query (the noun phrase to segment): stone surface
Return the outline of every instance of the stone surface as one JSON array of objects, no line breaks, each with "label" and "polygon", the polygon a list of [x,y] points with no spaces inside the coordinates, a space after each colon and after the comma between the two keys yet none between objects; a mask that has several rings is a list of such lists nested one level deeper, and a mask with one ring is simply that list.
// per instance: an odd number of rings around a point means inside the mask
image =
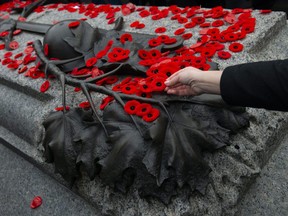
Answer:
[{"label": "stone surface", "polygon": [[[0,212],[1,216],[20,216],[25,215],[29,216],[38,215],[36,216],[59,215],[65,216],[74,215],[84,216],[93,215],[98,215],[99,211],[91,206],[85,200],[68,189],[40,170],[35,166],[9,149],[4,146],[2,140],[0,140],[0,150],[1,154],[0,161],[1,166],[0,175]],[[36,209],[30,209],[30,203],[35,196],[40,196],[43,201],[41,206]]]},{"label": "stone surface", "polygon": [[[205,153],[205,158],[213,170],[210,174],[212,182],[208,187],[205,196],[196,193],[188,194],[185,188],[179,190],[179,196],[173,198],[172,203],[167,206],[154,199],[146,200],[140,198],[135,189],[131,187],[128,194],[124,195],[103,184],[97,176],[94,181],[90,181],[86,176],[76,182],[75,189],[85,198],[93,202],[96,208],[101,210],[101,215],[198,215],[234,215],[237,210],[237,204],[249,186],[259,173],[279,144],[287,130],[287,114],[280,112],[275,112],[262,110],[248,109],[251,119],[251,124],[249,128],[238,134],[231,136],[232,145],[213,153]],[[0,120],[1,124],[0,135],[16,148],[45,168],[47,172],[52,173],[52,166],[45,163],[41,155],[42,148],[41,144],[43,133],[42,123],[48,113],[56,107],[61,105],[61,89],[58,82],[53,82],[52,87],[46,94],[39,94],[39,88],[43,80],[30,80],[25,77],[0,66],[0,96],[1,100],[0,109]],[[257,10],[252,14],[257,20],[255,33],[249,35],[243,42],[245,51],[235,55],[227,61],[213,60],[219,63],[220,68],[224,68],[230,65],[261,60],[280,59],[287,57],[287,50],[282,52],[277,50],[283,50],[284,46],[275,42],[273,38],[282,29],[287,29],[285,13],[272,13],[268,15],[260,15]],[[144,22],[147,27],[136,32],[152,34],[154,29],[159,26],[169,26],[168,34],[172,34],[180,25],[168,19],[158,22],[153,22],[147,19],[142,19],[135,13],[125,17],[126,23],[125,30],[132,31],[128,24],[132,20],[137,19]],[[32,15],[29,20],[42,23],[52,23],[52,17],[58,20],[83,17],[76,14],[52,11]],[[68,88],[68,105],[75,105],[85,98],[72,93],[74,89]],[[27,41],[42,37],[34,34],[22,34],[16,38],[22,45],[22,50]],[[95,19],[87,21],[94,26],[106,28],[106,20],[104,16],[100,16]],[[197,33],[199,29],[195,29],[194,37],[184,43],[190,44],[194,43],[198,37]],[[270,45],[269,40],[275,45]],[[269,45],[274,49],[268,49]],[[3,50],[0,55],[4,54]]]}]

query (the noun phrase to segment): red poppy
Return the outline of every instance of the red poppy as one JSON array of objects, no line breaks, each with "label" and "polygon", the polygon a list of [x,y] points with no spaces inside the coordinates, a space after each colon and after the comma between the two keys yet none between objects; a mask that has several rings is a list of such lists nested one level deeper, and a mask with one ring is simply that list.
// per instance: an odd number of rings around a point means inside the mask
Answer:
[{"label": "red poppy", "polygon": [[170,77],[170,76],[180,69],[178,65],[177,67],[177,63],[169,63],[171,64],[166,64],[160,65],[159,70],[158,68],[159,72],[159,76],[160,75],[166,78]]},{"label": "red poppy", "polygon": [[197,24],[201,24],[205,22],[205,18],[203,17],[194,17],[193,16],[192,21]]},{"label": "red poppy", "polygon": [[134,28],[139,29],[145,28],[145,24],[144,23],[140,23]]},{"label": "red poppy", "polygon": [[127,33],[123,34],[120,36],[120,41],[123,45],[126,41],[130,41],[130,43],[133,39],[131,34]]},{"label": "red poppy", "polygon": [[160,77],[156,77],[152,82],[151,84],[153,92],[154,91],[163,91],[166,87],[165,83],[164,85],[165,78]]},{"label": "red poppy", "polygon": [[138,51],[138,56],[142,59],[147,59],[151,58],[150,53],[151,52],[141,49],[139,50]]},{"label": "red poppy", "polygon": [[23,53],[21,52],[17,54],[14,56],[14,60],[15,59],[19,58],[23,56]]},{"label": "red poppy", "polygon": [[185,17],[179,16],[177,19],[178,23],[183,24],[188,22],[188,19]]},{"label": "red poppy", "polygon": [[13,50],[17,49],[19,46],[18,42],[16,41],[12,41],[9,43],[9,47]]},{"label": "red poppy", "polygon": [[5,37],[10,34],[9,33],[8,31],[4,31],[0,33],[0,37]]},{"label": "red poppy", "polygon": [[105,80],[105,84],[113,84],[117,82],[119,80],[117,76],[108,76],[110,77],[106,77]]},{"label": "red poppy", "polygon": [[144,59],[146,60],[142,60],[138,62],[139,65],[148,66],[150,66],[154,64],[155,62],[155,60],[149,59]]},{"label": "red poppy", "polygon": [[[57,108],[56,106],[55,111],[63,111],[64,109],[64,107],[62,106],[58,107]],[[66,111],[70,110],[70,107],[68,106],[67,105],[65,110],[68,110]]]},{"label": "red poppy", "polygon": [[237,32],[236,34],[238,38],[238,40],[244,39],[246,36],[246,32],[242,31],[241,32]]},{"label": "red poppy", "polygon": [[75,28],[79,26],[80,25],[80,21],[73,21],[72,23],[71,21],[68,25],[69,28]]},{"label": "red poppy", "polygon": [[191,22],[187,23],[183,26],[186,28],[192,28],[196,26],[196,23],[194,22]]},{"label": "red poppy", "polygon": [[146,83],[140,84],[138,85],[141,92],[148,93],[152,92],[152,90],[151,86],[148,82],[144,82]]},{"label": "red poppy", "polygon": [[107,23],[109,25],[114,23],[115,22],[115,18],[114,17],[110,19],[109,19]]},{"label": "red poppy", "polygon": [[104,72],[98,68],[97,67],[93,67],[91,71],[91,77],[93,78],[101,75],[105,73]]},{"label": "red poppy", "polygon": [[71,73],[71,75],[77,76],[82,75],[88,74],[89,73],[89,69],[85,68],[84,68],[80,70],[77,69],[79,68],[74,68]]},{"label": "red poppy", "polygon": [[175,38],[168,38],[170,39],[166,39],[164,42],[164,44],[168,45],[173,44],[177,42],[177,39]]},{"label": "red poppy", "polygon": [[164,27],[159,27],[155,29],[155,33],[162,33],[166,32],[166,28]]},{"label": "red poppy", "polygon": [[128,58],[129,58],[130,50],[126,50],[120,47],[115,47],[115,49],[114,47],[110,53],[108,53],[109,62],[116,62],[120,61],[125,60]]},{"label": "red poppy", "polygon": [[125,94],[134,94],[138,91],[137,90],[136,86],[130,84],[126,84],[122,86],[121,91]]},{"label": "red poppy", "polygon": [[138,26],[140,22],[139,21],[135,21],[131,23],[130,26],[131,28],[132,26],[132,28],[137,26],[137,24]]},{"label": "red poppy", "polygon": [[245,32],[246,33],[250,33],[254,32],[255,29],[254,25],[248,24],[249,25],[245,24],[247,25],[243,25],[241,29],[241,31]]},{"label": "red poppy", "polygon": [[272,12],[272,10],[267,9],[264,9],[260,10],[260,13],[263,14],[268,14]]},{"label": "red poppy", "polygon": [[25,48],[24,52],[25,54],[29,54],[33,52],[34,50],[35,49],[31,46],[29,46]]},{"label": "red poppy", "polygon": [[224,22],[221,20],[217,20],[213,22],[212,21],[212,26],[215,27],[219,27],[224,25]]},{"label": "red poppy", "polygon": [[159,59],[162,55],[160,51],[156,49],[151,49],[149,52],[150,55],[149,56],[154,59]]},{"label": "red poppy", "polygon": [[37,197],[34,197],[30,205],[30,208],[34,209],[37,208],[42,205],[42,198],[39,196],[35,196]]},{"label": "red poppy", "polygon": [[238,14],[243,12],[243,9],[241,8],[234,8],[231,12],[234,14]]},{"label": "red poppy", "polygon": [[228,13],[224,18],[224,20],[230,24],[234,24],[237,20],[235,15],[232,13]]},{"label": "red poppy", "polygon": [[211,24],[207,22],[205,23],[203,23],[199,25],[201,28],[205,28],[210,27]]},{"label": "red poppy", "polygon": [[81,102],[78,106],[81,108],[85,109],[89,109],[91,106],[89,102],[90,101],[83,101],[85,102]]},{"label": "red poppy", "polygon": [[234,41],[238,40],[238,38],[237,34],[233,33],[228,33],[224,35],[225,40],[228,41]]},{"label": "red poppy", "polygon": [[13,54],[13,53],[9,51],[10,52],[6,52],[4,55],[4,58],[10,58]]},{"label": "red poppy", "polygon": [[122,85],[120,84],[116,84],[118,85],[114,85],[112,88],[112,90],[118,92],[122,92]]},{"label": "red poppy", "polygon": [[142,10],[139,14],[142,18],[147,17],[150,15],[150,12],[146,10]]},{"label": "red poppy", "polygon": [[241,52],[243,49],[243,45],[239,43],[236,42],[229,45],[229,50],[233,52]]},{"label": "red poppy", "polygon": [[161,45],[162,41],[158,38],[153,38],[148,41],[149,46],[154,47]]},{"label": "red poppy", "polygon": [[163,41],[167,40],[171,38],[167,35],[163,34],[164,35],[160,35],[156,38],[159,40],[161,40],[161,42],[165,42]]},{"label": "red poppy", "polygon": [[0,44],[0,50],[6,49],[5,48],[5,44]]},{"label": "red poppy", "polygon": [[17,29],[13,31],[13,35],[17,35],[21,33],[23,31],[21,29]]},{"label": "red poppy", "polygon": [[26,65],[24,66],[23,67],[18,69],[18,74],[24,73],[28,68]]},{"label": "red poppy", "polygon": [[139,104],[136,108],[136,115],[140,117],[141,117],[151,112],[152,108],[152,106],[150,104],[146,103],[143,103]]},{"label": "red poppy", "polygon": [[74,92],[80,92],[82,90],[81,87],[75,87],[74,90]]},{"label": "red poppy", "polygon": [[214,55],[216,51],[216,49],[212,47],[207,47],[203,48],[201,52],[201,56],[208,58],[212,58]]},{"label": "red poppy", "polygon": [[7,68],[11,69],[15,69],[13,70],[18,69],[19,65],[17,62],[13,61],[7,65]]},{"label": "red poppy", "polygon": [[40,87],[40,92],[44,93],[45,92],[49,89],[50,85],[50,83],[47,79],[45,82],[44,81]]},{"label": "red poppy", "polygon": [[88,59],[87,59],[85,63],[86,65],[86,67],[90,67],[96,64],[97,62],[97,58],[96,57],[92,57]]},{"label": "red poppy", "polygon": [[102,102],[100,106],[100,110],[103,110],[110,102],[114,100],[114,97],[112,96],[108,96],[104,98],[103,97]]},{"label": "red poppy", "polygon": [[192,66],[193,65],[202,65],[206,62],[205,58],[201,57],[195,57],[191,59]]},{"label": "red poppy", "polygon": [[160,113],[160,111],[158,109],[154,108],[152,108],[150,112],[142,117],[143,120],[147,122],[151,122],[155,120],[159,117]]},{"label": "red poppy", "polygon": [[232,56],[231,55],[229,52],[225,51],[220,51],[218,52],[217,53],[218,57],[222,59],[228,59]]},{"label": "red poppy", "polygon": [[185,32],[185,28],[181,28],[177,29],[174,33],[174,35],[180,35],[184,33]]},{"label": "red poppy", "polygon": [[137,108],[137,106],[141,105],[139,104],[141,103],[135,100],[131,100],[127,102],[126,103],[124,107],[125,112],[131,115],[136,114]]}]

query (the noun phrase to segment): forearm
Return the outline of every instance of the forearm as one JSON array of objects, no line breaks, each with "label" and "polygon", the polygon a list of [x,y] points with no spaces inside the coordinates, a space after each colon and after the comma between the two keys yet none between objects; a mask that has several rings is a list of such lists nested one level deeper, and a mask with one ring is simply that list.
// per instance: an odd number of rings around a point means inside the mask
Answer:
[{"label": "forearm", "polygon": [[202,71],[199,73],[195,74],[195,78],[193,79],[192,80],[191,84],[190,84],[193,89],[199,89],[201,94],[202,93],[215,94],[220,94],[220,82],[222,74],[222,71]]}]

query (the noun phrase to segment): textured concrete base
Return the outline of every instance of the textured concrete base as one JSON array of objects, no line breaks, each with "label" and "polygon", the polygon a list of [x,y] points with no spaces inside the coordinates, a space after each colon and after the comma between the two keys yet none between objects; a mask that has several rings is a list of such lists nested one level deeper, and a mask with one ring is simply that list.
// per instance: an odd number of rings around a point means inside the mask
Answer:
[{"label": "textured concrete base", "polygon": [[[274,112],[262,110],[248,109],[251,119],[251,126],[242,132],[231,137],[232,145],[213,153],[205,153],[205,158],[212,169],[210,175],[212,182],[208,187],[205,197],[197,193],[189,194],[185,188],[179,189],[179,196],[175,197],[170,205],[166,206],[155,199],[147,200],[142,200],[132,186],[126,195],[115,192],[109,187],[105,185],[97,178],[92,182],[85,176],[77,181],[74,189],[89,201],[93,202],[96,208],[100,209],[102,215],[172,215],[234,215],[237,210],[237,204],[249,186],[255,179],[272,154],[279,144],[287,130],[288,113]],[[0,65],[0,95],[1,101],[0,112],[0,135],[17,149],[32,159],[40,165],[49,173],[53,173],[52,166],[46,164],[41,156],[42,150],[41,144],[43,132],[42,122],[50,111],[61,104],[61,89],[57,82],[53,83],[52,87],[46,94],[40,94],[38,89],[43,80],[31,80],[10,71]],[[268,15],[260,15],[256,10],[253,14],[257,19],[257,23],[255,33],[249,35],[243,42],[246,51],[235,55],[230,59],[226,61],[215,60],[223,69],[229,65],[263,60],[287,58],[287,50],[283,51],[287,46],[277,42],[278,38],[274,36],[282,29],[286,28],[286,16],[282,13],[272,13]],[[42,23],[51,23],[51,17],[55,17],[59,20],[83,17],[79,15],[52,10],[31,16],[30,20]],[[172,34],[180,25],[175,23],[171,24],[171,19],[166,19],[160,22],[152,22],[146,18],[142,20],[149,27],[138,31],[142,33],[152,33],[153,29],[159,26],[170,26],[168,34]],[[72,106],[79,103],[84,97],[73,93],[73,88],[67,88],[68,104]],[[95,19],[87,21],[93,25],[106,28],[105,16],[100,16]],[[16,39],[23,45],[32,38],[41,38],[37,35],[23,34]],[[132,20],[140,19],[135,13],[125,17],[127,23]],[[194,37],[186,42],[187,44],[194,43],[199,34],[196,28]],[[127,24],[124,28],[128,31],[133,31]],[[270,43],[275,45],[273,49],[267,49]],[[0,55],[4,54],[3,50]]]}]

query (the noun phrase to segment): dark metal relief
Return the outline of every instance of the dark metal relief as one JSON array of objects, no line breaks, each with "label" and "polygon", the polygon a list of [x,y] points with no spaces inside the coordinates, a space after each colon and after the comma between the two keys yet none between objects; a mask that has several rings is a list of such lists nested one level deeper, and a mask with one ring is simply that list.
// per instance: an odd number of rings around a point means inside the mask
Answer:
[{"label": "dark metal relief", "polygon": [[[183,39],[176,37],[162,38],[167,43],[155,40],[156,35],[122,32],[123,19],[119,18],[116,22],[113,30],[105,30],[91,27],[87,22],[79,20],[66,20],[53,25],[44,25],[13,20],[2,20],[0,24],[0,31],[11,31],[16,28],[44,34],[43,42],[34,40],[34,47],[38,57],[38,61],[45,72],[46,77],[53,76],[62,83],[62,93],[63,111],[53,111],[44,122],[45,136],[43,143],[47,162],[55,164],[55,171],[72,184],[80,175],[80,170],[85,171],[92,181],[97,175],[107,184],[124,193],[128,191],[132,183],[142,197],[155,197],[168,204],[172,196],[177,194],[177,188],[188,184],[192,191],[196,190],[204,194],[206,186],[209,182],[209,173],[211,169],[202,157],[203,151],[213,151],[229,144],[229,136],[249,124],[248,116],[243,108],[232,108],[224,104],[219,97],[207,95],[191,98],[183,98],[166,95],[163,90],[164,80],[173,73],[197,59],[183,44]],[[80,88],[87,99],[88,109],[78,108],[66,108],[66,94],[65,89],[67,85]],[[94,92],[108,96],[103,99],[99,110],[92,96]],[[83,68],[93,68],[98,75],[76,73]],[[210,70],[218,66],[212,62],[206,62]],[[12,36],[2,38],[8,45]]]}]

